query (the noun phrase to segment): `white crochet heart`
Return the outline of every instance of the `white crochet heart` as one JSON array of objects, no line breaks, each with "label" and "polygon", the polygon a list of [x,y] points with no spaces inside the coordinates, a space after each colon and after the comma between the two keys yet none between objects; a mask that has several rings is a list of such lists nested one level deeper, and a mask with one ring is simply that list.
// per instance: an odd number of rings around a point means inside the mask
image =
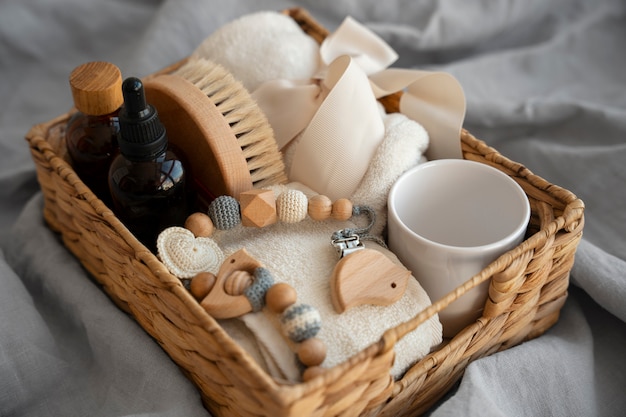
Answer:
[{"label": "white crochet heart", "polygon": [[201,272],[209,272],[216,274],[223,261],[224,257],[223,253],[213,239],[206,237],[195,237],[191,231],[182,227],[171,227],[162,231],[159,235],[157,241],[157,245],[158,257],[171,273],[179,278],[191,278]]}]

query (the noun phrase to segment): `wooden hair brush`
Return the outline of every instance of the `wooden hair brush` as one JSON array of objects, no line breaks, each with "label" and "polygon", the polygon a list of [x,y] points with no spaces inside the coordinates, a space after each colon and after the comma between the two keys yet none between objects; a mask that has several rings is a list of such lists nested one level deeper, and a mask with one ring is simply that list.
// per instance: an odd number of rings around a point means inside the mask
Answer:
[{"label": "wooden hair brush", "polygon": [[146,79],[144,84],[147,100],[159,111],[159,116],[167,131],[170,142],[182,150],[191,165],[191,170],[201,198],[208,201],[220,195],[230,195],[238,199],[241,192],[270,185],[287,182],[282,155],[275,141],[273,131],[267,119],[245,88],[222,66],[203,58],[190,60],[171,72]]}]

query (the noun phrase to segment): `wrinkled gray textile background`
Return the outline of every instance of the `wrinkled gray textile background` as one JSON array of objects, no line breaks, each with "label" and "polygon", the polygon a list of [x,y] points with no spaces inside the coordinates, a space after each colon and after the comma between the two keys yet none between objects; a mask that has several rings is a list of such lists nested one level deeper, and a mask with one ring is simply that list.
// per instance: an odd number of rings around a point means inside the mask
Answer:
[{"label": "wrinkled gray textile background", "polygon": [[142,76],[183,57],[216,28],[240,15],[263,9],[277,10],[296,5],[305,6],[331,30],[348,14],[380,33],[402,56],[397,66],[443,69],[454,74],[465,88],[468,105],[466,127],[503,153],[551,181],[576,193],[586,204],[586,228],[573,271],[570,295],[558,324],[540,338],[470,364],[459,386],[432,410],[433,416],[617,416],[626,413],[626,167],[626,6],[624,1],[514,0],[484,2],[420,0],[412,1],[377,0],[229,1],[176,0],[101,1],[91,0],[0,0],[0,330],[0,416],[205,416],[198,394],[173,363],[134,321],[115,308],[41,221],[42,202],[24,135],[31,126],[69,110],[72,102],[66,78],[73,67],[88,60],[109,60],[119,65],[125,76]]}]

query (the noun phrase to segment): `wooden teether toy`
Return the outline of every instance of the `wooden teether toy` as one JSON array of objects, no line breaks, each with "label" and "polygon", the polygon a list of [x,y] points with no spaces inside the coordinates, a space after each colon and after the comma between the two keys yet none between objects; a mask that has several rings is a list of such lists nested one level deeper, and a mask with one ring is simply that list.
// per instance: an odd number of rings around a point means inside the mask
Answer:
[{"label": "wooden teether toy", "polygon": [[319,367],[326,358],[326,345],[322,340],[316,337],[321,328],[321,317],[317,309],[307,304],[298,303],[295,289],[286,283],[274,283],[272,276],[259,262],[249,255],[245,249],[240,249],[225,260],[216,276],[208,272],[199,273],[191,280],[190,291],[206,311],[215,318],[222,319],[238,317],[251,312],[258,312],[266,306],[269,311],[279,315],[282,333],[295,345],[296,355],[301,364],[308,369],[303,374],[303,379],[309,379],[323,370]]},{"label": "wooden teether toy", "polygon": [[355,306],[366,304],[385,306],[393,304],[401,298],[406,290],[411,273],[405,268],[394,263],[386,256],[377,250],[365,248],[360,239],[369,239],[379,242],[384,248],[384,243],[379,239],[367,234],[373,225],[375,218],[374,210],[366,206],[360,206],[357,210],[366,214],[370,217],[370,223],[367,227],[360,229],[343,229],[334,233],[331,239],[331,243],[339,253],[340,258],[333,271],[330,283],[331,300],[336,311],[342,313]]},{"label": "wooden teether toy", "polygon": [[373,249],[364,249],[353,252],[341,258],[335,267],[331,279],[330,286],[332,303],[336,311],[341,313],[357,305],[369,304],[385,306],[392,304],[399,300],[405,292],[410,274],[408,270],[395,264],[386,256],[382,253]]},{"label": "wooden teether toy", "polygon": [[[250,312],[258,310],[263,307],[256,308],[254,295],[255,291],[264,289],[263,294],[274,283],[264,275],[264,269],[258,261],[249,255],[245,249],[241,249],[225,259],[215,279],[205,273],[200,274],[193,278],[191,285],[195,288],[203,288],[208,289],[208,293],[201,298],[200,304],[213,318],[222,319],[237,317]],[[202,296],[201,290],[196,290],[195,296]]]}]

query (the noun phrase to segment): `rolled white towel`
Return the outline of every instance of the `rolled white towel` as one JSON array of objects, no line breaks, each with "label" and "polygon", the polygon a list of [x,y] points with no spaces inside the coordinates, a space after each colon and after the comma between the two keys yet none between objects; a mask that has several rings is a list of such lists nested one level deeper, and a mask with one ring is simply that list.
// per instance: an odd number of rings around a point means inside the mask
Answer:
[{"label": "rolled white towel", "polygon": [[310,79],[316,72],[320,65],[319,45],[310,36],[306,35],[292,18],[278,12],[265,11],[245,15],[224,25],[210,35],[197,47],[190,57],[200,56],[222,65],[252,93],[263,82],[277,79],[304,80]]}]

